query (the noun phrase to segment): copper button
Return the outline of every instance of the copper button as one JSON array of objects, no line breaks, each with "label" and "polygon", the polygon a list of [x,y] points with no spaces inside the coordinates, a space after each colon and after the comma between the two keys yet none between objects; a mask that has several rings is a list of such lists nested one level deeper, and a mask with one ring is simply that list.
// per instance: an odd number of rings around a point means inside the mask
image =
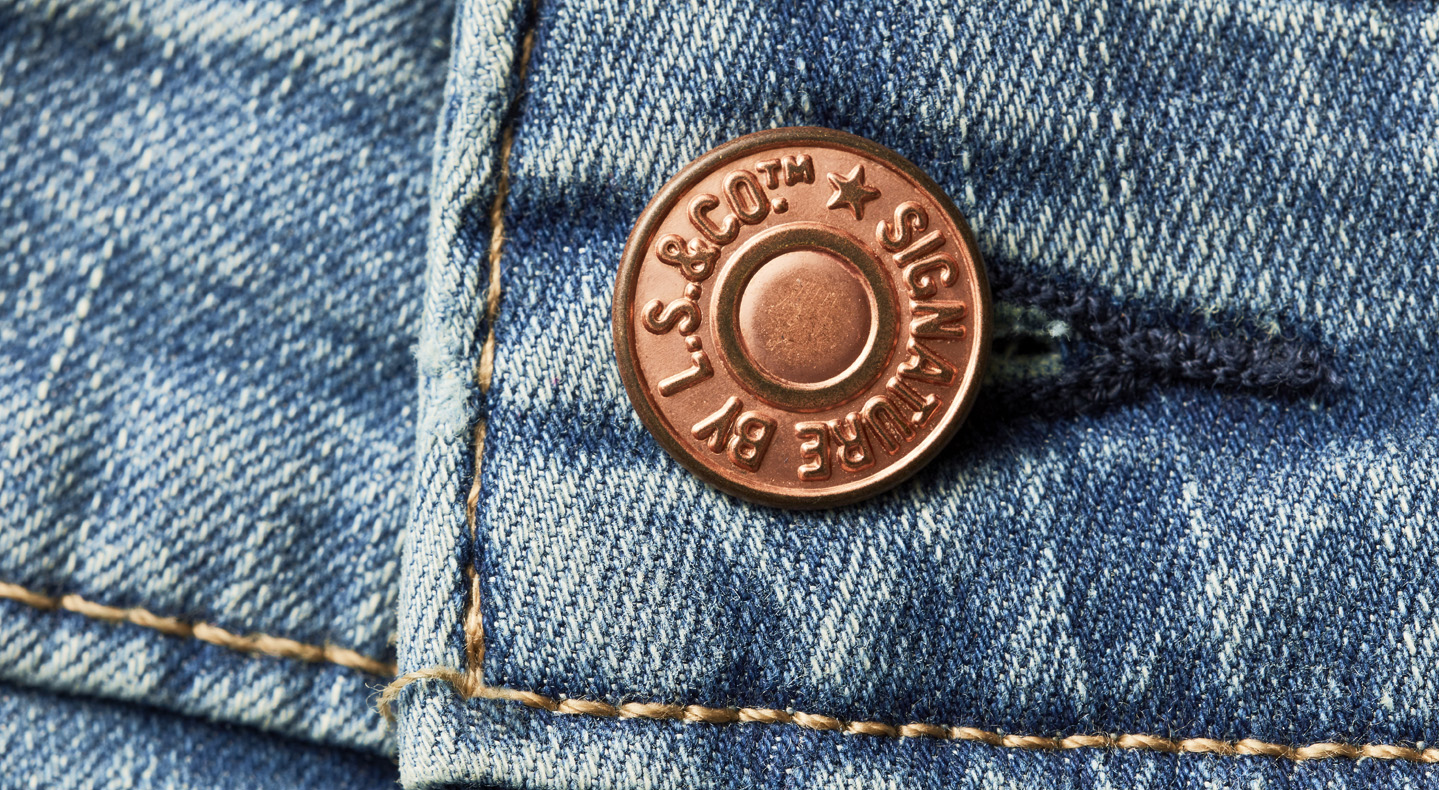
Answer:
[{"label": "copper button", "polygon": [[826,507],[852,502],[894,487],[933,457],[958,428],[974,399],[987,355],[989,296],[982,263],[965,220],[936,185],[905,158],[864,138],[821,128],[786,128],[739,137],[690,163],[654,197],[629,237],[616,284],[612,325],[619,366],[632,403],[648,428],[669,452],[698,476],[721,489],[762,504],[793,507]]}]

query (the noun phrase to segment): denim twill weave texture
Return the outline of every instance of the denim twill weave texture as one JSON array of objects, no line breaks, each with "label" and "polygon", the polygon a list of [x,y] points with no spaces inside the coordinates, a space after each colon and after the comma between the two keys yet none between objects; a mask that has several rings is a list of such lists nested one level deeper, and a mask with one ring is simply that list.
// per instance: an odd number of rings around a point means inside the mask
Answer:
[{"label": "denim twill weave texture", "polygon": [[352,790],[394,790],[394,767],[385,756],[314,744],[242,727],[230,727],[147,707],[45,693],[0,683],[0,752],[7,758],[0,787],[87,788],[145,787],[160,790],[289,790],[293,788],[342,787]]},{"label": "denim twill weave texture", "polygon": [[[1439,313],[1433,292],[1435,12],[1427,7],[1347,3],[1123,3],[1094,1],[943,6],[737,3],[640,9],[603,2],[542,3],[532,22],[506,17],[471,35],[476,46],[536,29],[534,53],[516,101],[492,387],[471,417],[486,421],[475,544],[463,522],[463,484],[450,487],[448,525],[415,520],[406,590],[422,590],[405,616],[400,669],[463,665],[464,563],[477,561],[487,684],[563,698],[791,709],[849,720],[948,723],[1023,734],[1143,733],[1292,743],[1425,741],[1433,717],[1434,553],[1423,534],[1439,507],[1428,483],[1435,459],[1429,327]],[[828,513],[792,513],[748,507],[701,486],[653,445],[626,405],[604,331],[611,281],[629,224],[668,175],[714,144],[755,129],[806,123],[848,130],[896,149],[933,175],[971,219],[992,271],[1033,283],[1245,352],[1234,379],[1166,374],[1095,411],[1081,403],[1025,414],[992,407],[933,468],[881,500]],[[657,786],[1138,786],[1200,781],[1265,786],[1423,786],[1432,769],[1414,764],[1304,764],[1110,752],[1017,754],[969,744],[869,739],[790,728],[565,717],[489,700],[463,700],[442,683],[415,683],[401,696],[402,773],[412,786],[516,779],[541,787],[645,782]],[[1036,367],[1064,376],[1115,343],[1054,312],[1061,299],[1009,308],[1053,337],[1074,337]],[[449,102],[507,94],[509,89],[457,71]],[[477,351],[453,355],[430,378],[474,376]],[[495,155],[496,134],[484,125],[462,143],[479,158]],[[456,557],[447,591],[420,557]],[[489,333],[477,304],[467,317],[477,339]],[[460,450],[444,481],[473,468]],[[515,44],[490,46],[504,63]]]},{"label": "denim twill weave texture", "polygon": [[[420,313],[430,151],[442,97],[449,9],[439,3],[376,3],[0,2],[0,520],[0,581],[52,598],[75,595],[98,604],[315,646],[331,645],[392,662],[400,550],[412,468],[414,345]],[[135,702],[353,748],[392,752],[393,740],[368,701],[376,677],[350,667],[249,653],[128,623],[115,625],[64,610],[44,611],[6,597],[0,601],[0,680]],[[75,785],[94,780],[76,769]]]},{"label": "denim twill weave texture", "polygon": [[[1315,761],[1091,749],[1046,753],[965,742],[856,736],[795,726],[570,716],[463,695],[433,679],[402,688],[393,738],[371,706],[381,667],[477,669],[489,685],[600,710],[627,703],[791,710],[844,721],[941,724],[1046,738],[1112,733],[1290,743],[1411,744],[1433,740],[1439,642],[1434,355],[1439,14],[1430,4],[1308,0],[1020,0],[1010,3],[504,2],[0,2],[0,586],[0,786],[383,786],[398,756],[407,786],[658,787],[1432,787],[1436,768],[1401,761]],[[798,514],[748,507],[701,486],[666,457],[630,413],[610,357],[607,323],[613,271],[630,224],[657,187],[694,155],[741,133],[799,123],[847,129],[899,150],[936,178],[971,219],[1002,296],[1004,355],[969,428],[933,468],[884,499],[839,511]]]}]

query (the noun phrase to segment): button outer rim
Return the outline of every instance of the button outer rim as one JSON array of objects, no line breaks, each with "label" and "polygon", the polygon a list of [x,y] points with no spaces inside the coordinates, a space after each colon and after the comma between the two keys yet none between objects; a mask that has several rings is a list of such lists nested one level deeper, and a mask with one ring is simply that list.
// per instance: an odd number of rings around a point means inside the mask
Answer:
[{"label": "button outer rim", "polygon": [[[930,464],[949,443],[974,407],[988,363],[991,337],[991,295],[984,262],[970,225],[943,189],[906,157],[872,140],[826,127],[800,126],[765,130],[734,138],[694,159],[672,176],[648,202],[629,233],[616,276],[611,315],[616,363],[631,404],[649,433],[669,455],[706,484],[754,504],[785,509],[828,509],[854,504],[893,489]],[[882,473],[833,490],[776,492],[740,487],[692,458],[651,401],[651,394],[639,379],[632,341],[632,303],[639,271],[657,227],[681,195],[723,161],[766,150],[806,144],[848,148],[881,161],[898,170],[925,190],[959,231],[973,263],[973,278],[978,297],[972,323],[979,338],[964,375],[960,400],[948,425],[926,438],[926,446],[898,465],[889,467]]]}]

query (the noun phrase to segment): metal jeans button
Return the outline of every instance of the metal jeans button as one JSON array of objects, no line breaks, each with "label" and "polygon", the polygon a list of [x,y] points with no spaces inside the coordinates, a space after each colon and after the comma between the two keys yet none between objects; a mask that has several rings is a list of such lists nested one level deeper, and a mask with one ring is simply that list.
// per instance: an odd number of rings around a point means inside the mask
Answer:
[{"label": "metal jeans button", "polygon": [[620,370],[634,407],[653,436],[680,462],[711,485],[755,502],[782,507],[825,507],[854,502],[893,487],[930,460],[957,430],[974,399],[986,360],[990,306],[984,267],[966,222],[939,188],[903,156],[862,138],[828,129],[804,127],[771,130],[738,138],[694,160],[662,188],[646,208],[629,237],[617,279],[613,311],[614,340]]}]

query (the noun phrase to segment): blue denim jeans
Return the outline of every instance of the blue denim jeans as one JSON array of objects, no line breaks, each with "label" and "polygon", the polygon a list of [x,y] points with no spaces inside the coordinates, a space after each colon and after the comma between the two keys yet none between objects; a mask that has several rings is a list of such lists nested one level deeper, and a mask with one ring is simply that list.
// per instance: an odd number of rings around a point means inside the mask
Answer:
[{"label": "blue denim jeans", "polygon": [[[1021,0],[1009,3],[627,3],[605,0],[377,4],[21,3],[0,8],[0,647],[0,753],[25,755],[0,786],[104,787],[149,778],[176,786],[242,786],[571,787],[1439,787],[1439,750],[1428,749],[1439,699],[1439,579],[1435,339],[1439,250],[1439,15],[1430,4],[1328,0]],[[971,418],[942,457],[892,493],[841,509],[801,512],[755,507],[709,489],[665,454],[630,409],[610,348],[610,293],[625,237],[649,197],[688,160],[745,132],[793,124],[840,128],[894,148],[932,176],[969,219],[987,264],[999,316],[990,372]]]}]

